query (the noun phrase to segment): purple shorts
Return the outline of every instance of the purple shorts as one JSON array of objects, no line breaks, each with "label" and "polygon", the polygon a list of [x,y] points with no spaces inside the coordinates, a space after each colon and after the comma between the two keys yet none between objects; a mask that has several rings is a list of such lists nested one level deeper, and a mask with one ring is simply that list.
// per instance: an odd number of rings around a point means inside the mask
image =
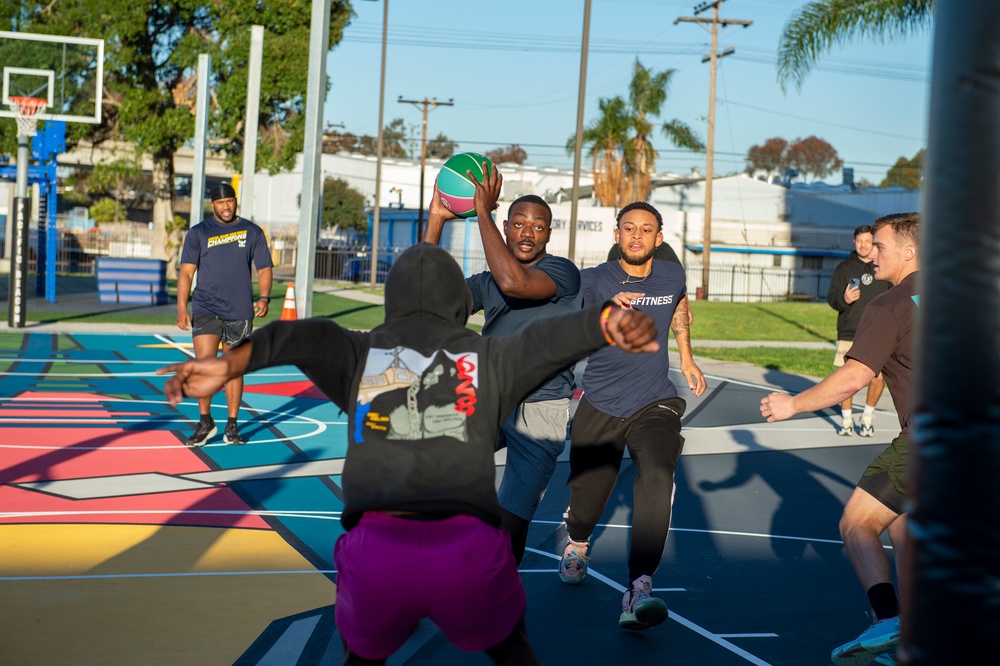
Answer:
[{"label": "purple shorts", "polygon": [[338,629],[352,652],[366,659],[386,659],[403,645],[422,618],[430,618],[455,646],[471,652],[491,648],[509,636],[526,610],[526,597],[511,550],[508,532],[466,515],[439,520],[417,520],[367,511],[356,527],[339,538],[334,548],[337,590],[335,617]]}]

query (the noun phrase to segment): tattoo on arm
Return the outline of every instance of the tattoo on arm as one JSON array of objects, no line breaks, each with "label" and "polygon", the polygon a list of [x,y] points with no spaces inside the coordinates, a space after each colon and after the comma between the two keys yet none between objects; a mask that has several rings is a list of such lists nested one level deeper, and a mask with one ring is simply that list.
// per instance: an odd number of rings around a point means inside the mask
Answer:
[{"label": "tattoo on arm", "polygon": [[679,348],[683,345],[690,346],[690,329],[688,313],[688,302],[686,297],[681,299],[676,308],[670,326],[676,340]]}]

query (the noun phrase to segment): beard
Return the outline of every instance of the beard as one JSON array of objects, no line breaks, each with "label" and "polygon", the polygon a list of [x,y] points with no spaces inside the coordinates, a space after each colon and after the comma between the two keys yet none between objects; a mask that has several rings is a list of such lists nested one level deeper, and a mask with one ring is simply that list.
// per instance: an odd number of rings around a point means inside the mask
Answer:
[{"label": "beard", "polygon": [[655,253],[655,247],[638,255],[631,255],[627,253],[627,248],[620,245],[619,249],[622,258],[628,265],[640,266],[645,264],[653,258]]}]

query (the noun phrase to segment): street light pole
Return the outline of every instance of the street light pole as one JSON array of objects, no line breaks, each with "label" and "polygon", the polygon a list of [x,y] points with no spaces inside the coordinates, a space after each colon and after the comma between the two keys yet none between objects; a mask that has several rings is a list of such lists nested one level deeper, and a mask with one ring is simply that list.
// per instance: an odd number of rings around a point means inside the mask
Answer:
[{"label": "street light pole", "polygon": [[381,48],[381,65],[377,144],[376,153],[376,171],[373,218],[370,265],[370,288],[374,289],[377,281],[377,258],[379,239],[381,178],[383,154],[384,124],[384,102],[385,90],[388,10],[389,0],[383,0],[383,18]]},{"label": "street light pole", "polygon": [[574,163],[569,233],[568,258],[571,262],[575,262],[575,253],[581,165],[583,125],[589,34],[591,0],[585,0],[579,81],[578,104],[574,151]]}]

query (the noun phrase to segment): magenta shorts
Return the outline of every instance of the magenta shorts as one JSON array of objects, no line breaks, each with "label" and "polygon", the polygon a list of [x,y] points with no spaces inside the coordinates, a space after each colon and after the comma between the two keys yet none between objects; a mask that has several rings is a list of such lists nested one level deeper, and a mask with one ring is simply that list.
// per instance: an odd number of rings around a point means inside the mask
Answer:
[{"label": "magenta shorts", "polygon": [[422,618],[430,618],[455,646],[468,651],[480,651],[493,647],[509,636],[526,610],[526,597],[511,550],[508,532],[468,515],[439,520],[416,520],[367,511],[357,526],[338,539],[334,550],[337,590],[335,617],[338,630],[352,652],[366,659],[386,659],[403,645]]}]

